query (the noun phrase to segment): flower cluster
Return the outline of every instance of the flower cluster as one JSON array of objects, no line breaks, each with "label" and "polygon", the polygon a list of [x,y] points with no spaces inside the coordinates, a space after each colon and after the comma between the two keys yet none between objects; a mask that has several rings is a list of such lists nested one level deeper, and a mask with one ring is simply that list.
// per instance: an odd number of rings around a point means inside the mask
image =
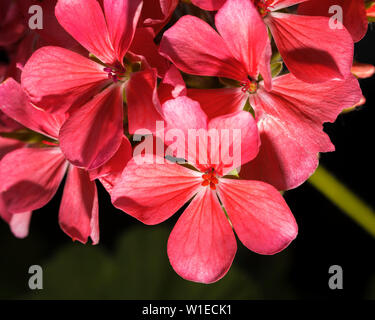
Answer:
[{"label": "flower cluster", "polygon": [[[368,77],[374,73],[374,67],[353,62],[354,43],[365,35],[368,26],[365,1],[339,0],[82,0],[54,0],[37,3],[43,10],[43,28],[30,29],[27,23],[32,0],[2,0],[0,7],[0,47],[7,53],[8,63],[0,66],[0,213],[16,237],[27,236],[32,212],[46,205],[54,196],[65,177],[65,184],[58,217],[61,229],[74,240],[86,243],[90,237],[93,244],[99,243],[99,215],[96,182],[101,183],[110,194],[113,205],[145,224],[152,225],[163,222],[189,202],[170,235],[167,251],[172,268],[184,278],[195,282],[211,283],[223,277],[231,266],[237,247],[235,234],[248,249],[261,254],[274,254],[286,248],[297,235],[297,224],[280,191],[295,188],[308,179],[317,167],[319,153],[333,151],[334,147],[323,129],[323,122],[333,122],[342,111],[364,103],[357,77]],[[330,9],[334,4],[342,8],[343,18],[333,21]]]}]

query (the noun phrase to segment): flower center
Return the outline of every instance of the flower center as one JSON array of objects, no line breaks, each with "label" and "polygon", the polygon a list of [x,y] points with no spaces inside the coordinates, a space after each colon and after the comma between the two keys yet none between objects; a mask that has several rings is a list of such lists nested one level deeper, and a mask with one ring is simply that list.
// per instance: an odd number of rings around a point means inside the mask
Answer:
[{"label": "flower center", "polygon": [[212,167],[212,169],[208,171],[204,174],[202,176],[203,181],[202,181],[201,185],[204,186],[211,186],[209,187],[213,190],[216,190],[216,186],[219,182],[214,169]]},{"label": "flower center", "polygon": [[108,73],[108,79],[112,79],[114,83],[117,83],[125,74],[125,70],[119,70],[114,68],[106,67],[103,70]]},{"label": "flower center", "polygon": [[273,4],[274,0],[253,0],[253,2],[261,16],[264,17],[271,11],[270,8],[272,8],[272,2]]},{"label": "flower center", "polygon": [[247,80],[243,82],[240,84],[242,88],[241,90],[245,93],[248,92],[251,94],[257,93],[258,85],[257,81],[251,79],[247,79]]}]

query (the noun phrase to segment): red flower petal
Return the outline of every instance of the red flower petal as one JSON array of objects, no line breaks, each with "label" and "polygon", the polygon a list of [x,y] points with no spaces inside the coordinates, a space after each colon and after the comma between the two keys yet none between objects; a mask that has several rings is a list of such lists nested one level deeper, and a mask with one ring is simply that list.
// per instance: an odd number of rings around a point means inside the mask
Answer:
[{"label": "red flower petal", "polygon": [[83,104],[103,87],[112,81],[108,79],[108,73],[103,71],[103,66],[80,55],[71,51],[57,47],[43,47],[35,52],[25,65],[22,74],[22,86],[33,101],[40,107],[48,111],[64,113],[68,109],[79,99]]},{"label": "red flower petal", "polygon": [[235,255],[237,247],[236,240],[233,231],[217,198],[216,193],[208,188],[204,188],[196,196],[181,216],[175,226],[168,240],[168,254],[171,265],[178,274],[185,279],[192,281],[204,283],[211,283],[217,281],[225,275],[229,269],[231,265]]},{"label": "red flower petal", "polygon": [[[228,149],[223,152],[224,142],[223,140],[215,151],[214,149],[212,154],[220,155],[220,163],[215,168],[219,175],[224,175],[255,158],[259,151],[260,141],[256,121],[250,113],[245,111],[239,111],[236,113],[222,116],[215,118],[208,123],[208,130],[213,129],[217,130],[223,139],[222,132],[228,130],[229,134],[229,140]],[[238,152],[234,152],[235,148],[240,148],[240,159],[235,158]],[[238,139],[239,137],[235,135],[235,130],[240,130],[240,142]],[[234,158],[225,158],[229,156]]]},{"label": "red flower petal", "polygon": [[246,166],[242,167],[241,176],[247,179],[262,180],[271,184],[280,190],[290,189],[298,186],[311,175],[318,165],[318,152],[334,151],[334,147],[326,134],[322,131],[324,122],[333,122],[341,111],[345,108],[351,107],[360,100],[361,92],[357,81],[352,75],[346,80],[333,80],[320,84],[309,84],[296,79],[291,73],[274,79],[273,89],[270,93],[260,87],[256,95],[250,95],[250,102],[255,110],[262,143],[258,157]]},{"label": "red flower petal", "polygon": [[366,64],[355,62],[352,67],[351,71],[357,78],[364,79],[372,77],[375,73],[375,66],[370,64]]},{"label": "red flower petal", "polygon": [[31,218],[32,212],[30,212],[14,214],[8,212],[2,203],[1,198],[0,199],[0,217],[6,222],[7,222],[11,230],[15,237],[22,239],[28,236],[29,230],[29,226]]},{"label": "red flower petal", "polygon": [[[40,36],[41,40],[49,45],[61,46],[68,49],[73,50],[85,51],[63,28],[59,23],[55,15],[55,7],[58,0],[51,0],[47,1],[39,1],[37,5],[41,7],[43,11],[43,29],[38,29],[32,30],[32,35],[35,43],[36,36],[35,32]],[[35,0],[24,0],[20,1],[17,1],[21,8],[23,16],[25,17],[23,23],[28,22],[30,16],[29,12],[30,6],[36,5]]]},{"label": "red flower petal", "polygon": [[146,0],[143,5],[142,14],[140,20],[142,21],[142,25],[146,27],[153,27],[155,36],[159,32],[164,26],[168,21],[170,17],[173,13],[179,2],[179,0]]},{"label": "red flower petal", "polygon": [[329,13],[330,7],[334,5],[342,7],[343,16],[343,20],[342,22],[352,36],[354,42],[358,42],[365,36],[368,27],[368,23],[366,15],[365,2],[361,0],[311,0],[301,4],[298,8],[298,14],[312,16],[325,16],[330,17],[334,14]]},{"label": "red flower petal", "polygon": [[154,33],[152,28],[137,28],[133,41],[129,50],[133,53],[139,55],[143,56],[151,67],[156,68],[160,77],[164,76],[168,69],[170,64],[168,60],[159,54],[159,50],[158,46],[154,42]]},{"label": "red flower petal", "polygon": [[65,185],[59,213],[59,223],[62,230],[74,240],[77,240],[85,244],[90,236],[94,244],[98,244],[99,240],[98,209],[98,197],[95,182],[90,181],[89,176],[87,172],[74,166],[70,166]]},{"label": "red flower petal", "polygon": [[78,1],[72,0],[59,0],[54,11],[59,22],[66,31],[84,47],[98,58],[104,63],[113,64],[116,62],[116,54],[110,40],[110,35],[107,28],[107,24],[101,7],[98,1],[94,0],[82,0]]},{"label": "red flower petal", "polygon": [[[142,0],[104,0],[104,5],[105,15],[111,42],[116,54],[117,60],[121,63],[133,39],[143,3]],[[96,31],[90,30],[91,34]]]},{"label": "red flower petal", "polygon": [[[170,145],[176,148],[179,154],[174,154],[172,155],[178,158],[183,158],[191,164],[203,170],[207,167],[207,146],[203,136],[197,137],[196,140],[196,148],[194,149],[188,144],[193,142],[189,140],[189,132],[194,133],[190,130],[196,129],[197,134],[199,134],[199,129],[203,129],[204,132],[207,132],[207,117],[198,103],[185,96],[182,96],[165,102],[162,107],[163,111],[163,116],[167,125],[167,134],[165,137],[165,141],[166,145]],[[175,140],[168,140],[172,138],[168,136],[168,133],[174,133],[174,129],[178,130],[177,135],[181,132],[183,133],[183,137],[178,136]],[[203,159],[206,163],[200,163],[199,159]]]},{"label": "red flower petal", "polygon": [[158,93],[160,104],[162,104],[168,100],[176,98],[179,96],[186,96],[187,92],[186,86],[181,74],[177,68],[172,64],[171,64],[158,88]]},{"label": "red flower petal", "polygon": [[112,85],[97,95],[85,105],[80,108],[73,113],[64,124],[61,129],[59,138],[62,150],[66,157],[73,165],[91,170],[99,167],[108,161],[116,152],[121,144],[123,133],[123,112],[122,87],[114,85]]},{"label": "red flower petal", "polygon": [[174,163],[170,163],[163,158],[157,156],[147,155],[144,159],[145,163],[141,164],[141,155],[130,160],[123,173],[122,178],[112,191],[112,202],[114,206],[120,209],[144,223],[150,225],[158,224],[167,219],[180,209],[185,203],[189,201],[198,190],[202,180],[201,174]]},{"label": "red flower petal", "polygon": [[0,108],[6,115],[15,120],[27,128],[53,138],[57,138],[61,125],[65,118],[64,116],[56,116],[49,114],[34,107],[29,101],[28,97],[22,89],[19,83],[10,77],[0,85],[0,97],[1,103]]},{"label": "red flower petal", "polygon": [[32,212],[28,212],[24,213],[12,214],[8,221],[9,225],[10,228],[15,237],[22,239],[28,236],[29,232],[29,227],[32,214]]},{"label": "red flower petal", "polygon": [[47,204],[52,198],[56,192],[65,173],[67,167],[67,163],[64,157],[58,148],[21,148],[6,155],[0,162],[0,192],[7,210],[12,213],[22,213],[35,210],[40,208]]},{"label": "red flower petal", "polygon": [[[0,132],[2,133],[6,132],[10,132],[18,130],[23,128],[23,126],[11,118],[7,116],[4,112],[1,111],[1,105],[0,108]],[[1,88],[0,90],[1,92]]]},{"label": "red flower petal", "polygon": [[90,171],[90,180],[94,180],[98,178],[103,178],[105,177],[107,181],[112,181],[114,186],[115,181],[120,177],[126,165],[132,156],[132,147],[128,138],[124,135],[120,146],[114,156],[107,162],[102,166],[96,169]]},{"label": "red flower petal", "polygon": [[132,73],[131,77],[127,84],[126,91],[126,95],[128,106],[129,133],[133,134],[138,130],[147,129],[153,132],[155,131],[156,121],[163,121],[160,112],[160,105],[157,94],[157,79],[156,72],[153,68],[148,70]]},{"label": "red flower petal", "polygon": [[16,149],[21,148],[26,145],[24,143],[16,140],[0,137],[0,160],[7,154]]},{"label": "red flower petal", "polygon": [[224,4],[226,0],[192,0],[192,3],[197,6],[204,10],[212,11],[216,11],[217,10]]},{"label": "red flower petal", "polygon": [[353,42],[351,37],[345,28],[339,29],[333,29],[329,28],[329,18],[323,17],[312,17],[281,13],[271,13],[266,19],[278,48],[288,69],[298,78],[306,82],[313,83],[324,82],[333,79],[338,78],[342,79],[349,75],[352,64],[353,56]]},{"label": "red flower petal", "polygon": [[219,89],[188,89],[187,95],[192,99],[199,102],[201,107],[210,119],[220,116],[236,112],[242,110],[245,105],[248,95],[243,93],[240,88],[223,88]]},{"label": "red flower petal", "polygon": [[218,33],[205,22],[196,17],[190,16],[183,16],[176,24],[165,32],[160,45],[160,52],[171,60],[178,68],[184,72],[196,75],[213,76],[224,77],[241,81],[248,76],[246,71],[239,61],[235,59],[223,40]]},{"label": "red flower petal", "polygon": [[270,255],[281,251],[289,245],[292,240],[296,237],[298,230],[296,222],[288,206],[283,198],[275,188],[263,182],[226,179],[221,179],[218,188],[220,198],[227,212],[236,233],[243,244],[249,249],[257,253]]},{"label": "red flower petal", "polygon": [[262,56],[259,62],[259,71],[262,76],[264,84],[265,89],[269,92],[272,88],[272,75],[270,66],[270,62],[272,55],[271,41],[267,41],[267,43],[262,54]]},{"label": "red flower petal", "polygon": [[269,60],[263,63],[269,67],[270,61],[270,55],[264,55],[264,51],[269,42],[267,28],[257,10],[250,0],[227,0],[215,16],[215,22],[217,29],[234,57],[246,68],[247,73],[252,79],[256,80],[259,72],[260,61],[265,58]]}]

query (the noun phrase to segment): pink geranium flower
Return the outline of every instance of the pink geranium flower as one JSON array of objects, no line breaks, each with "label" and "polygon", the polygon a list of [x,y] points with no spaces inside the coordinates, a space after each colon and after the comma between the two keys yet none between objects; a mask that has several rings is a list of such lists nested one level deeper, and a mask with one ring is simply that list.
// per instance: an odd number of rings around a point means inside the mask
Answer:
[{"label": "pink geranium flower", "polygon": [[[353,56],[353,42],[351,36],[345,28],[331,29],[329,25],[329,18],[323,17],[304,16],[279,12],[277,11],[302,2],[306,0],[227,0],[219,10],[215,17],[215,23],[220,36],[209,25],[190,16],[183,17],[165,33],[161,46],[162,53],[169,57],[182,71],[193,74],[225,77],[233,79],[233,71],[237,68],[236,76],[240,75],[242,70],[252,64],[253,69],[259,61],[259,53],[256,48],[265,47],[263,38],[267,31],[266,24],[269,28],[279,51],[289,71],[301,80],[311,83],[322,82],[336,78],[345,78],[350,72]],[[220,63],[215,60],[222,60],[226,63]],[[252,77],[257,74],[248,74]],[[237,59],[237,63],[232,60]]]},{"label": "pink geranium flower", "polygon": [[[75,240],[86,243],[90,236],[94,244],[98,243],[99,239],[98,210],[98,200],[95,182],[91,180],[88,172],[70,164],[60,149],[58,141],[58,133],[65,117],[63,116],[49,114],[34,107],[30,102],[18,83],[12,79],[7,79],[0,87],[1,111],[26,127],[47,137],[40,144],[19,148],[6,154],[0,162],[0,196],[1,210],[6,220],[17,225],[22,222],[24,227],[16,235],[25,237],[25,229],[26,221],[20,218],[28,219],[31,211],[36,210],[46,205],[54,196],[66,173],[67,176],[59,213],[59,223],[63,231]],[[129,141],[123,136],[122,141],[122,148],[128,149],[127,156],[122,159],[124,166],[131,155],[131,147]]]},{"label": "pink geranium flower", "polygon": [[[161,51],[168,55],[178,68],[187,73],[224,77],[237,80],[242,87],[214,89],[188,89],[188,96],[201,103],[201,108],[212,118],[244,109],[247,98],[255,112],[262,143],[259,155],[256,159],[244,167],[241,173],[244,177],[268,182],[281,190],[291,189],[303,183],[314,171],[318,164],[318,152],[334,151],[334,147],[322,129],[323,122],[333,122],[343,109],[351,107],[360,100],[361,92],[357,81],[350,73],[344,80],[332,79],[323,83],[313,84],[299,80],[292,73],[272,79],[272,87],[268,67],[263,67],[270,62],[263,50],[267,51],[268,36],[257,11],[249,0],[228,0],[216,15],[216,25],[221,36],[206,23],[194,17],[182,17],[176,25],[166,32],[161,44]],[[236,19],[240,19],[245,27],[239,32],[234,25]],[[257,82],[257,70],[261,71],[264,81]],[[243,16],[240,18],[230,16],[239,13]]]},{"label": "pink geranium flower", "polygon": [[114,155],[121,144],[123,133],[123,92],[125,88],[128,107],[129,132],[133,132],[138,128],[153,126],[156,119],[160,118],[154,97],[156,93],[156,73],[154,69],[145,68],[136,73],[140,61],[143,69],[147,64],[145,58],[138,56],[137,47],[134,53],[130,53],[124,58],[132,44],[142,6],[142,0],[103,0],[104,14],[99,2],[95,0],[72,1],[68,0],[59,0],[56,7],[56,17],[65,30],[100,61],[99,63],[65,49],[57,47],[44,47],[35,52],[26,64],[22,74],[22,86],[35,104],[48,111],[62,113],[68,111],[71,115],[61,128],[59,138],[61,148],[68,160],[73,164],[90,170],[100,167]]},{"label": "pink geranium flower", "polygon": [[[274,187],[259,181],[246,181],[234,179],[227,179],[226,175],[235,168],[223,163],[222,159],[218,163],[195,164],[197,171],[174,163],[169,162],[157,155],[146,154],[134,157],[128,164],[123,173],[122,178],[112,192],[112,200],[115,206],[146,224],[152,225],[157,224],[169,218],[193,197],[193,199],[178,221],[169,238],[168,245],[168,254],[171,264],[177,273],[184,278],[193,281],[207,283],[215,282],[225,275],[231,265],[235,255],[237,246],[232,227],[243,244],[251,250],[261,254],[273,254],[284,249],[297,236],[297,225],[293,216],[281,195]],[[246,163],[256,156],[259,146],[259,138],[255,122],[250,113],[242,111],[232,115],[219,117],[209,121],[197,102],[181,95],[173,100],[167,101],[163,106],[163,112],[169,128],[177,128],[184,131],[186,137],[188,129],[199,129],[207,131],[213,129],[241,130],[241,140],[235,142],[241,145],[241,163]],[[207,147],[200,145],[199,154],[204,153],[212,154]],[[214,154],[218,154],[223,145],[218,145],[212,150]],[[223,206],[230,220],[226,216]]]}]

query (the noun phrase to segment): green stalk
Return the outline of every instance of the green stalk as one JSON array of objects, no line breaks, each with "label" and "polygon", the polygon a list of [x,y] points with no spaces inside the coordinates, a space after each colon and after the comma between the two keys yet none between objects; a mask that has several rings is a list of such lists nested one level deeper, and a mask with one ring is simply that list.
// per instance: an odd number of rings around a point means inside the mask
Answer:
[{"label": "green stalk", "polygon": [[323,167],[319,166],[318,168],[308,181],[327,198],[369,233],[375,237],[375,213],[371,207],[370,207]]}]

